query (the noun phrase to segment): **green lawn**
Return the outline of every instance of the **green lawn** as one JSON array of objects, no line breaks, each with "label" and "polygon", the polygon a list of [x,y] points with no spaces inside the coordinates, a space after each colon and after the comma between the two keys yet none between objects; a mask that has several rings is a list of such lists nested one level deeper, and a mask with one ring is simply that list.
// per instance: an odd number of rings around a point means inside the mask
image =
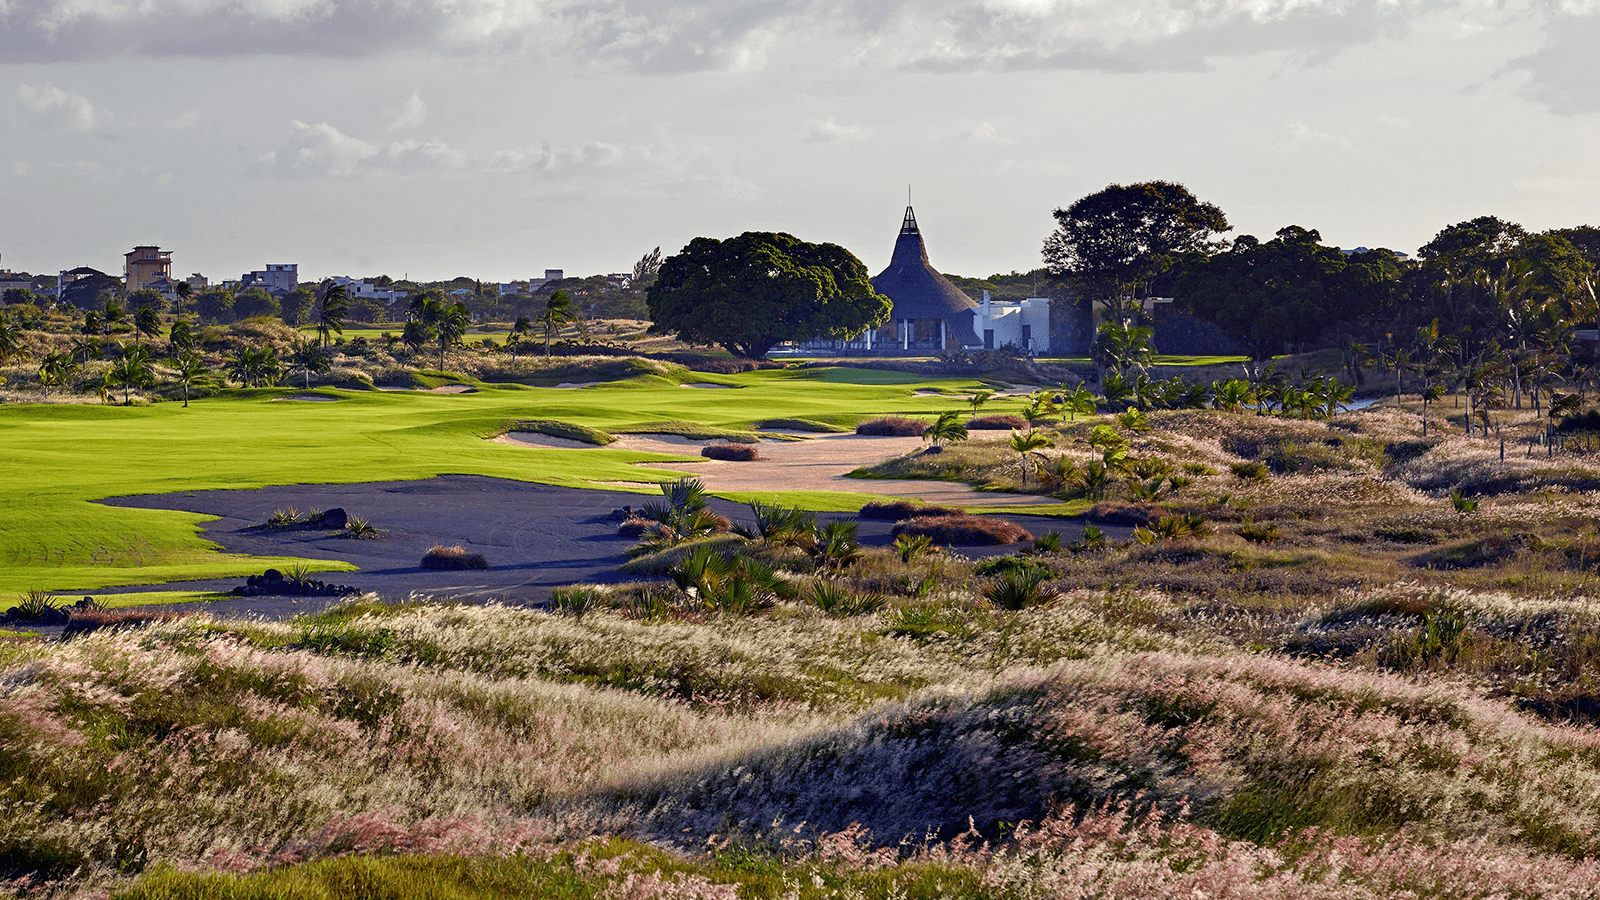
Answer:
[{"label": "green lawn", "polygon": [[[762,371],[715,378],[740,390],[691,390],[658,375],[574,390],[491,384],[472,394],[318,391],[338,402],[308,402],[286,399],[302,392],[290,388],[244,391],[183,406],[171,402],[134,408],[94,405],[6,405],[0,416],[0,599],[34,587],[72,595],[124,585],[236,576],[301,562],[321,571],[346,570],[339,562],[233,556],[197,536],[205,516],[184,512],[128,509],[92,503],[106,497],[299,483],[344,483],[429,477],[449,473],[474,474],[577,487],[601,487],[609,481],[667,481],[678,474],[631,464],[683,458],[611,449],[523,449],[480,439],[519,419],[558,419],[616,433],[651,422],[690,420],[719,429],[750,430],[752,422],[778,416],[841,422],[885,414],[929,415],[965,407],[958,398],[915,395],[918,385],[976,389],[977,381],[955,380],[880,383],[878,371],[810,369]],[[776,491],[760,497],[825,510],[855,509],[872,495]]]}]

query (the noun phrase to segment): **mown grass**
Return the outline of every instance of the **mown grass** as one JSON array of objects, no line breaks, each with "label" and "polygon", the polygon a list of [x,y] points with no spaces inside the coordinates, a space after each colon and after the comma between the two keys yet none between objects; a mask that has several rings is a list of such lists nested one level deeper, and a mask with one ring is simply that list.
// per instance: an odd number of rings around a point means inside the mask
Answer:
[{"label": "mown grass", "polygon": [[[116,496],[302,483],[345,483],[430,477],[447,473],[466,473],[569,486],[653,490],[650,483],[676,479],[679,473],[635,465],[677,458],[629,451],[509,447],[480,439],[520,419],[558,420],[609,433],[656,429],[664,422],[683,423],[677,433],[743,436],[753,408],[821,422],[852,421],[887,410],[925,416],[956,407],[957,401],[909,395],[900,380],[876,381],[847,373],[818,391],[817,383],[829,370],[771,370],[719,377],[744,389],[684,391],[671,379],[645,375],[576,392],[515,385],[478,384],[478,392],[463,395],[334,391],[339,403],[272,402],[299,392],[289,388],[251,390],[190,404],[165,403],[133,408],[92,405],[5,405],[0,414],[0,553],[0,596],[29,588],[89,592],[119,585],[234,576],[301,563],[320,571],[342,570],[336,562],[227,555],[197,536],[204,517],[194,513],[109,507],[92,501]],[[776,491],[767,496],[776,502],[802,502],[821,509],[845,508],[861,499]],[[424,383],[474,383],[447,373],[422,373]]]}]

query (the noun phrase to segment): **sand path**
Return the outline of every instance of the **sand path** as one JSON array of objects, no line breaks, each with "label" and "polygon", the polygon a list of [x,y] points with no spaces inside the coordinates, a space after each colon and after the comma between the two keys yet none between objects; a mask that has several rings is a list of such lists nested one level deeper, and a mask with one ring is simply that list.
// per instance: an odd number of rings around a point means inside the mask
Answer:
[{"label": "sand path", "polygon": [[[979,491],[960,483],[906,479],[867,479],[846,477],[853,470],[925,447],[918,437],[874,437],[851,434],[814,434],[801,441],[762,441],[759,459],[747,462],[704,460],[647,463],[648,467],[683,472],[700,478],[711,491],[827,491],[864,493],[925,500],[934,503],[965,506],[984,506],[1026,504],[1054,504],[1060,501],[1036,495]],[[700,448],[711,442],[691,440],[677,435],[633,435],[623,435],[607,448],[676,455],[698,456]],[[553,447],[600,449],[591,445],[536,434],[512,432],[495,439],[500,442],[529,448]]]}]

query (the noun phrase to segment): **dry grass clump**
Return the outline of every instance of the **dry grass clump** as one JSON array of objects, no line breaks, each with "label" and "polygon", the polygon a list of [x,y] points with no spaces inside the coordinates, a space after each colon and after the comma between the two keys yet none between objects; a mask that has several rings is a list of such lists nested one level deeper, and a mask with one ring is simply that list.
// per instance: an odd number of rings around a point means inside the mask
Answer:
[{"label": "dry grass clump", "polygon": [[708,459],[728,461],[751,461],[761,458],[757,445],[741,444],[713,444],[701,448],[700,455]]},{"label": "dry grass clump", "polygon": [[1170,514],[1166,508],[1158,504],[1144,503],[1101,502],[1092,507],[1085,515],[1088,520],[1110,524],[1132,526],[1147,526]]},{"label": "dry grass clump", "polygon": [[890,501],[872,501],[861,507],[858,513],[858,518],[865,519],[897,521],[917,517],[963,515],[965,511],[955,508],[907,500],[894,500]]},{"label": "dry grass clump", "polygon": [[887,416],[859,423],[856,427],[855,433],[859,435],[876,436],[921,436],[930,425],[926,421],[896,416]]},{"label": "dry grass clump", "polygon": [[984,430],[1013,430],[1026,431],[1030,426],[1028,420],[1019,415],[1011,414],[994,414],[996,415],[976,416],[966,421],[966,426],[969,430],[973,429]]},{"label": "dry grass clump", "polygon": [[936,543],[962,545],[1004,545],[1032,539],[1033,535],[1019,525],[1002,519],[960,513],[951,515],[920,516],[899,522],[891,529],[891,534],[896,536],[904,534],[926,536]]},{"label": "dry grass clump", "polygon": [[134,608],[110,610],[97,609],[74,611],[62,633],[63,638],[88,634],[104,628],[125,628],[173,621],[182,617],[182,613],[153,611]]},{"label": "dry grass clump", "polygon": [[488,569],[487,559],[480,553],[470,552],[460,546],[434,546],[424,555],[420,563],[420,568],[428,570],[457,570]]}]

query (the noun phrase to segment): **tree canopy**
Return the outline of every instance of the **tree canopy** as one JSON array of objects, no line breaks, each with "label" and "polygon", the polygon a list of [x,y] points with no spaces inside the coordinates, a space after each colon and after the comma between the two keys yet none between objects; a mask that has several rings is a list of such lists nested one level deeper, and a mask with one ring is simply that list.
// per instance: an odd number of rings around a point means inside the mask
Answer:
[{"label": "tree canopy", "polygon": [[1175,296],[1181,308],[1211,321],[1248,346],[1255,358],[1263,359],[1283,350],[1285,345],[1314,341],[1334,323],[1364,318],[1377,311],[1386,290],[1395,283],[1399,273],[1393,254],[1383,250],[1346,257],[1338,248],[1322,245],[1319,231],[1288,225],[1272,240],[1264,243],[1249,235],[1240,236],[1231,250],[1189,267],[1180,280]]},{"label": "tree canopy", "polygon": [[1043,258],[1052,274],[1080,280],[1087,294],[1109,307],[1119,304],[1132,294],[1166,272],[1186,256],[1207,254],[1222,247],[1216,236],[1232,229],[1220,207],[1198,200],[1185,186],[1174,182],[1156,181],[1125,185],[1114,184],[1054,212],[1058,228],[1044,241]]},{"label": "tree canopy", "polygon": [[677,254],[664,261],[646,298],[655,333],[675,333],[687,343],[720,345],[741,357],[759,358],[780,342],[810,340],[822,337],[846,338],[887,321],[893,306],[890,300],[873,289],[864,266],[850,251],[831,243],[812,244],[785,233],[748,232],[725,240],[698,237]]}]

